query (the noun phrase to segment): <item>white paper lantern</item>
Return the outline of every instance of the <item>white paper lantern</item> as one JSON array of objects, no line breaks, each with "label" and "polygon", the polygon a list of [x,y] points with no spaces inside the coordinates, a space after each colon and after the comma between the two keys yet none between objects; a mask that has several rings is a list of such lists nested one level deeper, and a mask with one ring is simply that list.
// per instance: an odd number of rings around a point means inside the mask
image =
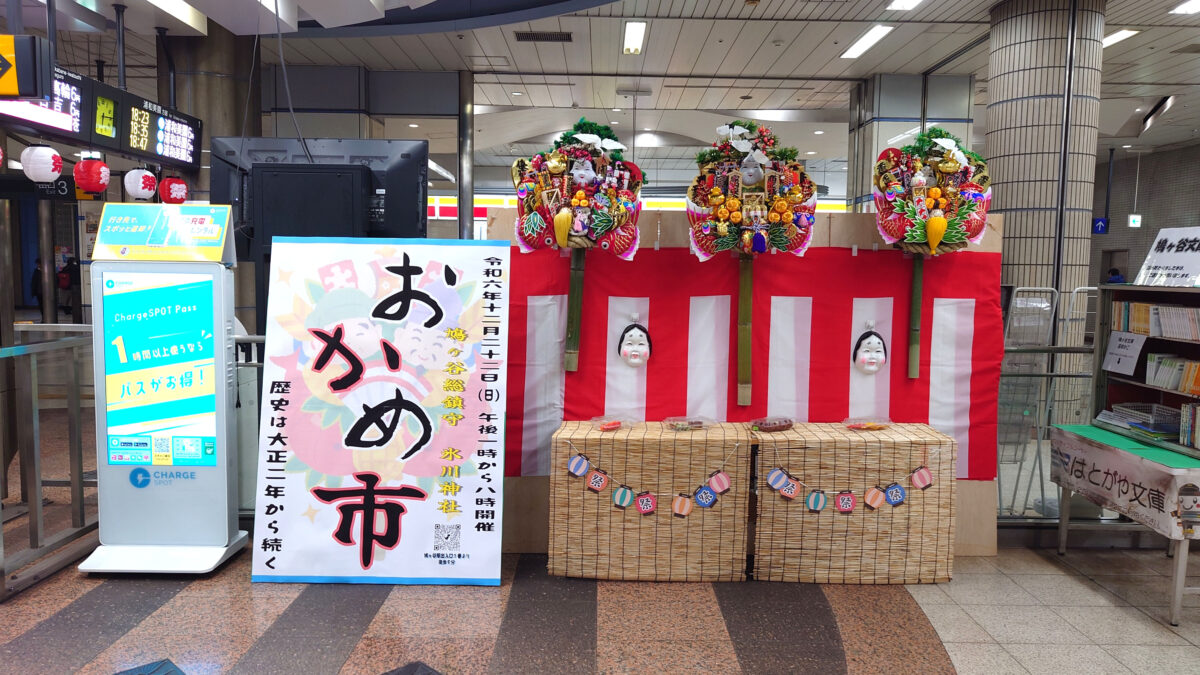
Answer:
[{"label": "white paper lantern", "polygon": [[21,154],[21,162],[25,175],[34,182],[43,183],[53,182],[59,178],[62,172],[63,162],[61,155],[54,149],[48,146],[28,146]]},{"label": "white paper lantern", "polygon": [[125,174],[123,181],[126,192],[131,199],[146,200],[154,197],[157,187],[157,180],[152,172],[142,169],[134,169]]}]

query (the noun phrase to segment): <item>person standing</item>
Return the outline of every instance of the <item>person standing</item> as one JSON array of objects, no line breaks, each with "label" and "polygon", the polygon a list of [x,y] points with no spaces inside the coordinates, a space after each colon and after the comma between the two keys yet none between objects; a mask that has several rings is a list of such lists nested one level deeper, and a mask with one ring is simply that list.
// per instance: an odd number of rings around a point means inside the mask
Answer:
[{"label": "person standing", "polygon": [[34,299],[36,307],[40,307],[42,291],[41,287],[42,283],[41,277],[42,275],[42,262],[40,258],[35,259],[35,268],[32,274],[31,281],[31,294]]}]

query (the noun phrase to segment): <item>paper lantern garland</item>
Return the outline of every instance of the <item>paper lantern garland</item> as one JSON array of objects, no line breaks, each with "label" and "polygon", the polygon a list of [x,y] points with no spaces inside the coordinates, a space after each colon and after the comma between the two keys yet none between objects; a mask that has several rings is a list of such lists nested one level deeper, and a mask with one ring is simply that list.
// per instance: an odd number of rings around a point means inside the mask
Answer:
[{"label": "paper lantern garland", "polygon": [[[672,514],[685,519],[696,505],[707,510],[717,504],[719,495],[729,492],[732,486],[732,479],[722,468],[736,452],[741,443],[736,443],[717,469],[710,474],[706,484],[699,485],[693,492],[681,492],[672,499]],[[567,460],[567,473],[574,477],[585,477],[586,489],[598,493],[602,492],[609,486],[610,478],[608,473],[594,464],[586,455],[577,452]],[[653,515],[657,509],[657,495],[650,491],[635,492],[633,488],[617,480],[611,499],[615,508],[624,509],[632,505],[640,515]],[[575,445],[566,441],[573,449]]]},{"label": "paper lantern garland", "polygon": [[[792,501],[799,495],[801,487],[811,490],[804,501],[810,513],[821,513],[827,505],[827,497],[825,491],[813,488],[796,478],[782,466],[774,468],[767,472],[765,480],[769,487],[779,492],[780,496],[787,501]],[[867,488],[862,495],[862,501],[872,511],[877,511],[885,504],[895,507],[901,506],[908,499],[908,492],[899,481],[892,481],[882,488],[878,485]],[[840,513],[851,513],[857,505],[858,499],[852,490],[841,490],[834,495],[834,506]],[[909,480],[914,488],[925,490],[933,484],[933,476],[928,468],[923,465],[909,473]]]},{"label": "paper lantern garland", "polygon": [[181,179],[172,177],[170,178],[164,178],[159,184],[159,192],[162,203],[179,204],[183,203],[188,199],[189,191],[187,184]]}]

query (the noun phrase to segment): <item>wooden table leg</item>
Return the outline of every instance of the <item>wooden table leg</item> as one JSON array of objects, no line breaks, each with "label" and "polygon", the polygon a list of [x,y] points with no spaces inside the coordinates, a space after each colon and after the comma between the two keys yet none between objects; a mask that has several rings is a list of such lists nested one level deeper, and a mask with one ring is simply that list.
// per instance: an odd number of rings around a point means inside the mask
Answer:
[{"label": "wooden table leg", "polygon": [[1171,603],[1170,608],[1169,621],[1172,626],[1178,626],[1183,594],[1186,581],[1187,560],[1190,540],[1185,538],[1178,542],[1175,553],[1175,563],[1173,567]]},{"label": "wooden table leg", "polygon": [[1059,503],[1058,547],[1058,555],[1065,555],[1066,551],[1070,513],[1070,505],[1072,492],[1065,487],[1060,486]]}]

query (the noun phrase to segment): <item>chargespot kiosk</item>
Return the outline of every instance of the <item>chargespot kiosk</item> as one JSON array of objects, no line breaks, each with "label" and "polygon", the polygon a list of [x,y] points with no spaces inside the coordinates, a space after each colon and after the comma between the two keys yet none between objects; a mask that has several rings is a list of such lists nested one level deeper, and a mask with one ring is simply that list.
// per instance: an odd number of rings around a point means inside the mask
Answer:
[{"label": "chargespot kiosk", "polygon": [[233,329],[233,245],[228,230],[230,206],[113,203],[104,206],[91,267],[95,374],[100,547],[78,568],[83,572],[202,573],[211,571],[247,544],[247,532],[237,530],[237,463],[233,411],[235,388]]}]

